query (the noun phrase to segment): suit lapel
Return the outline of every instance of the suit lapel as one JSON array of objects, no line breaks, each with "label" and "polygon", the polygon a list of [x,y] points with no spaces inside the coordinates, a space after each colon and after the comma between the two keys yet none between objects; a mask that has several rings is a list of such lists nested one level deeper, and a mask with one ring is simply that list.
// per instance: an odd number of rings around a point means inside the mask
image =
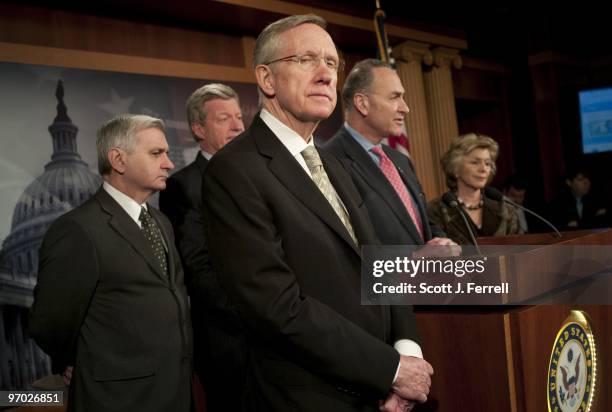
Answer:
[{"label": "suit lapel", "polygon": [[[167,284],[167,278],[162,272],[150,246],[141,232],[141,229],[123,209],[102,187],[95,195],[103,210],[111,216],[109,224],[116,232],[128,242],[135,251],[143,257],[151,269]],[[167,241],[167,237],[164,239]]]},{"label": "suit lapel", "polygon": [[[361,217],[361,213],[359,209],[361,205],[355,201],[359,198],[359,194],[355,190],[352,194],[350,189],[353,184],[350,180],[350,178],[333,157],[323,150],[319,151],[325,169],[332,184],[336,190],[344,205],[351,219],[351,224],[360,244],[371,244],[376,242],[371,237],[371,233],[364,227],[364,223]],[[358,247],[354,247],[355,251],[359,253]],[[345,174],[349,180],[348,181],[343,178]],[[347,239],[349,236],[345,229]],[[351,240],[351,245],[355,246]]]},{"label": "suit lapel", "polygon": [[418,189],[419,185],[417,178],[409,161],[405,158],[400,158],[401,154],[388,147],[383,147],[383,149],[387,154],[394,164],[416,204],[423,226],[425,238],[426,240],[431,238],[431,229],[428,223],[429,219],[428,218],[425,200],[421,193]]},{"label": "suit lapel", "polygon": [[163,239],[167,248],[167,254],[168,274],[171,286],[174,286],[176,279],[176,273],[175,269],[176,265],[176,257],[173,252],[174,248],[172,241],[173,237],[168,232],[168,228],[162,223],[161,214],[157,209],[148,205],[148,209],[156,222],[158,226],[163,237]]},{"label": "suit lapel", "polygon": [[350,167],[362,176],[363,180],[369,184],[372,189],[377,192],[385,201],[391,210],[417,243],[421,242],[419,234],[405,206],[386,177],[361,146],[349,135],[348,131],[343,130],[343,137],[341,141],[345,152],[352,161]]},{"label": "suit lapel", "polygon": [[199,150],[195,160],[195,164],[196,164],[199,170],[201,175],[203,175],[207,166],[208,162],[208,161],[202,154]]},{"label": "suit lapel", "polygon": [[346,229],[327,200],[312,180],[257,114],[254,119],[251,127],[253,139],[261,155],[271,158],[268,165],[269,169],[284,186],[301,202],[324,222],[343,239],[358,253],[359,252]]}]

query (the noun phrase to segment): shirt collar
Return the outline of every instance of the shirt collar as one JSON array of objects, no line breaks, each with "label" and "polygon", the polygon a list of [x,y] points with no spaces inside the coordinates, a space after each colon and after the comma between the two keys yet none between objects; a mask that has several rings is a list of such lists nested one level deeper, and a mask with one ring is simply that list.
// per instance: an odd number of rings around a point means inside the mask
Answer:
[{"label": "shirt collar", "polygon": [[203,150],[200,150],[200,151],[202,155],[206,160],[210,160],[211,159],[213,155]]},{"label": "shirt collar", "polygon": [[308,143],[296,132],[283,123],[263,107],[259,115],[262,120],[270,129],[274,134],[294,157],[301,153],[308,145],[314,145],[312,136],[310,136]]},{"label": "shirt collar", "polygon": [[380,143],[376,145],[366,138],[353,128],[346,122],[344,122],[344,126],[351,136],[356,142],[360,144],[366,152],[371,152],[371,149],[375,147],[381,147]]},{"label": "shirt collar", "polygon": [[147,208],[147,203],[139,204],[133,199],[117,189],[110,184],[104,180],[103,185],[104,190],[118,203],[133,220],[140,226],[140,223],[139,219],[142,207]]}]

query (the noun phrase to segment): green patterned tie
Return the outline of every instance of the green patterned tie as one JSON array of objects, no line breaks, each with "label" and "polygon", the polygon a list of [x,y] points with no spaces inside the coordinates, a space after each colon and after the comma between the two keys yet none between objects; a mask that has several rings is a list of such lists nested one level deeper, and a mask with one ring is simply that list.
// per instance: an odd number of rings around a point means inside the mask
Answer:
[{"label": "green patterned tie", "polygon": [[328,201],[347,230],[356,245],[359,245],[351,224],[350,219],[343,205],[342,205],[338,195],[331,183],[323,165],[317,150],[313,145],[309,145],[301,153],[311,173],[314,182]]},{"label": "green patterned tie", "polygon": [[160,230],[151,215],[146,208],[142,207],[139,219],[142,225],[142,231],[150,246],[156,259],[158,260],[162,272],[167,276],[168,274],[167,260],[166,253]]}]

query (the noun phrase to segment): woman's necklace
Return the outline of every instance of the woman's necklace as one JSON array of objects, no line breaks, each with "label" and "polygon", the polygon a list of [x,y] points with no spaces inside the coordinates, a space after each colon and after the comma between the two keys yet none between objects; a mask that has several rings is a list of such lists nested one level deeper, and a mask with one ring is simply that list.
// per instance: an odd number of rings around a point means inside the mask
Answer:
[{"label": "woman's necklace", "polygon": [[471,211],[478,210],[482,208],[484,203],[482,194],[481,192],[480,200],[477,204],[473,205],[467,204],[458,196],[457,197],[458,202],[460,206],[467,210]]}]

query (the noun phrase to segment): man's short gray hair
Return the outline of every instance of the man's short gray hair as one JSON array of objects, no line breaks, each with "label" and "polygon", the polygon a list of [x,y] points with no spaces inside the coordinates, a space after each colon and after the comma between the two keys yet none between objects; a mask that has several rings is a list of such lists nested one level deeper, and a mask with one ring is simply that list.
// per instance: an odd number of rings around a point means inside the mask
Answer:
[{"label": "man's short gray hair", "polygon": [[308,14],[304,15],[293,15],[276,21],[268,25],[259,35],[255,43],[253,55],[253,68],[280,57],[277,54],[280,44],[279,39],[279,35],[298,26],[309,23],[314,24],[326,30],[327,28],[327,22],[322,18],[314,14]]},{"label": "man's short gray hair", "polygon": [[[326,30],[327,28],[327,22],[322,18],[314,14],[307,14],[305,15],[292,15],[274,22],[265,27],[258,37],[255,43],[253,55],[253,68],[255,69],[258,65],[265,64],[271,61],[284,56],[278,56],[278,51],[280,47],[280,35],[287,31],[304,24],[314,24]],[[260,88],[258,88],[259,104],[263,104],[264,95]]]},{"label": "man's short gray hair", "polygon": [[[203,107],[206,102],[217,98],[225,100],[235,99],[239,105],[239,96],[232,88],[226,85],[218,83],[210,83],[199,88],[191,94],[186,103],[187,118],[190,130],[193,124],[202,124],[205,120],[207,114]],[[195,136],[193,137],[197,140],[200,140]]]},{"label": "man's short gray hair", "polygon": [[100,175],[106,175],[110,174],[112,170],[112,166],[109,161],[108,154],[112,148],[119,148],[131,153],[136,145],[136,134],[143,129],[156,128],[165,133],[165,127],[164,122],[160,119],[145,115],[123,114],[111,119],[102,125],[98,131],[96,144],[98,160],[98,168]]},{"label": "man's short gray hair", "polygon": [[374,69],[382,68],[395,69],[389,64],[377,59],[366,59],[356,63],[353,68],[347,76],[342,90],[341,97],[345,112],[353,110],[353,101],[355,94],[369,91],[370,88],[374,79]]}]

